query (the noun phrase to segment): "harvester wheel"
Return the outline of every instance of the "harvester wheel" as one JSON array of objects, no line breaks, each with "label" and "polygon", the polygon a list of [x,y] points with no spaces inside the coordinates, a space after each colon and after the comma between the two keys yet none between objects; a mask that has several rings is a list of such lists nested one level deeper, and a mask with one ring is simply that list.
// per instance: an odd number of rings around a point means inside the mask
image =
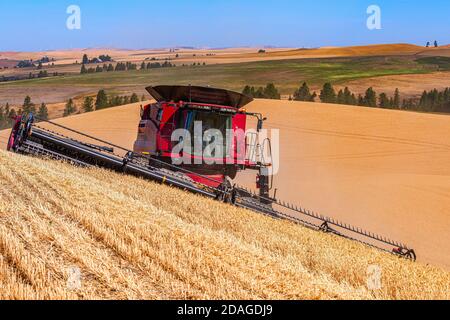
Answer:
[{"label": "harvester wheel", "polygon": [[14,143],[14,132],[12,129],[8,140],[7,149],[7,151],[11,151],[13,149]]},{"label": "harvester wheel", "polygon": [[18,132],[21,126],[22,122],[22,116],[18,116],[15,118],[15,122],[11,130],[8,141],[7,148],[8,151],[16,151],[15,149],[17,142],[16,142],[18,134]]},{"label": "harvester wheel", "polygon": [[413,261],[416,261],[416,255],[414,250],[410,249],[398,248],[394,248],[393,251],[393,253],[398,255],[404,258],[409,259]]},{"label": "harvester wheel", "polygon": [[219,191],[217,195],[217,199],[222,201],[226,203],[233,203],[233,198],[236,198],[233,194],[233,186],[231,178],[227,176],[228,177],[225,177],[224,181],[218,188]]},{"label": "harvester wheel", "polygon": [[323,232],[327,233],[331,231],[331,228],[329,227],[327,222],[325,222],[320,226],[319,230]]},{"label": "harvester wheel", "polygon": [[403,255],[407,258],[413,260],[411,261],[416,261],[416,255],[414,251],[415,250],[410,249],[412,250],[409,250]]},{"label": "harvester wheel", "polygon": [[31,113],[27,115],[22,115],[18,120],[15,127],[12,131],[14,132],[13,136],[13,140],[14,140],[11,147],[13,151],[17,151],[17,150],[28,137],[31,131],[31,128],[34,121],[34,117],[32,113]]}]

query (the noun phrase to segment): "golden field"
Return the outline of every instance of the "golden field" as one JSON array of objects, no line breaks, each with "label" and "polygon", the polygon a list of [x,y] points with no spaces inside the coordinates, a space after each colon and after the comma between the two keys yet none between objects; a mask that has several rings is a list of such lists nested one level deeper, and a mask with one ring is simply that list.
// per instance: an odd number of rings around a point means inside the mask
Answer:
[{"label": "golden field", "polygon": [[[261,112],[268,117],[266,127],[280,130],[280,171],[274,179],[279,198],[408,244],[416,250],[419,262],[413,263],[337,237],[311,231],[288,222],[278,221],[150,182],[97,169],[80,169],[65,164],[14,155],[2,151],[0,157],[0,227],[0,268],[1,298],[143,298],[156,299],[167,298],[362,299],[450,299],[450,274],[439,267],[449,270],[450,147],[448,140],[449,116],[315,103],[272,100],[254,100],[247,110]],[[60,123],[131,149],[137,133],[140,103],[55,120]],[[367,267],[376,264],[383,268],[382,290],[367,290]],[[69,272],[73,267],[80,268],[83,288],[74,290],[67,287]],[[244,172],[238,176],[238,182],[253,188],[255,175]],[[0,144],[4,147],[9,131],[1,131]]]},{"label": "golden field", "polygon": [[185,48],[165,49],[141,49],[137,50],[127,49],[100,48],[55,50],[32,52],[0,52],[0,62],[10,67],[4,69],[0,68],[0,75],[13,75],[33,71],[35,68],[13,69],[14,62],[32,59],[36,61],[46,56],[55,60],[44,64],[45,69],[51,72],[55,72],[71,74],[78,74],[83,55],[87,54],[90,59],[103,54],[112,56],[114,63],[127,61],[139,64],[143,61],[150,61],[154,59],[161,61],[167,59],[178,65],[195,63],[218,64],[229,64],[249,62],[292,59],[301,59],[351,57],[390,56],[450,56],[450,49],[447,45],[436,48],[427,48],[410,44],[397,43],[399,44],[384,44],[357,46],[337,47],[302,48],[264,48],[265,53],[257,53],[261,48],[253,47],[243,47],[218,49],[210,48]]},{"label": "golden field", "polygon": [[[401,259],[344,239],[310,230],[288,222],[273,219],[183,192],[176,189],[99,169],[82,169],[58,162],[21,156],[0,151],[0,298],[5,299],[201,299],[450,299],[450,274],[440,269]],[[382,271],[382,289],[372,290],[367,289],[367,270],[370,265],[379,265]],[[76,287],[71,281],[70,270],[78,270],[81,277]]]},{"label": "golden field", "polygon": [[146,58],[167,59],[176,59],[177,62],[184,63],[200,62],[217,63],[234,63],[278,59],[320,58],[325,57],[334,57],[380,55],[433,55],[437,54],[442,55],[446,55],[450,52],[449,48],[444,47],[436,48],[426,48],[415,45],[398,43],[400,44],[383,44],[359,46],[306,48],[299,49],[293,48],[264,48],[265,54],[257,53],[260,48],[254,47],[226,48],[222,49],[206,48],[175,48],[173,52],[168,49],[137,49],[139,50],[125,49],[103,48],[55,50],[35,52],[0,52],[0,59],[17,60],[26,60],[30,59],[37,60],[45,56],[55,59],[54,64],[57,66],[73,64],[78,61],[80,64],[84,53],[91,57],[97,57],[102,54],[108,54],[116,61],[131,61],[136,62],[141,61]]},{"label": "golden field", "polygon": [[[434,63],[420,64],[415,60],[426,57],[450,56],[450,48],[444,46],[437,48],[429,48],[408,44],[380,44],[374,45],[343,47],[326,47],[307,49],[279,48],[266,48],[264,53],[258,53],[259,48],[193,49],[189,48],[134,50],[103,48],[60,50],[36,52],[0,52],[0,78],[15,76],[21,78],[27,78],[30,72],[35,75],[40,71],[35,68],[13,68],[14,62],[31,59],[37,60],[47,56],[56,60],[49,63],[44,63],[43,69],[51,75],[56,72],[60,76],[38,79],[14,81],[4,81],[0,83],[0,106],[8,104],[17,110],[21,108],[25,96],[29,95],[38,107],[44,101],[47,105],[50,117],[55,118],[62,116],[65,104],[69,98],[74,99],[79,109],[85,96],[95,96],[100,89],[106,89],[109,95],[131,95],[134,91],[140,97],[145,93],[143,84],[158,83],[170,83],[208,85],[241,91],[245,85],[265,85],[269,82],[274,82],[286,100],[305,80],[310,85],[311,89],[319,93],[324,82],[332,82],[338,90],[347,86],[356,94],[364,94],[368,87],[374,87],[377,93],[386,92],[390,97],[398,87],[402,99],[418,98],[424,90],[443,89],[450,86],[450,72],[445,65],[441,67]],[[91,58],[104,54],[110,55],[114,59],[113,65],[119,62],[129,61],[137,64],[139,69],[142,62],[161,61],[167,60],[181,68],[113,73],[107,75],[99,73],[84,75],[80,75],[81,61],[85,53]],[[89,64],[88,68],[95,68],[97,64]],[[6,70],[1,67],[6,64],[10,66]],[[192,67],[193,62],[202,66]],[[349,64],[349,59],[355,63]]]},{"label": "golden field", "polygon": [[[280,169],[274,180],[278,198],[348,223],[405,243],[416,250],[419,263],[428,263],[450,270],[450,216],[450,145],[448,141],[448,129],[450,125],[450,116],[316,103],[269,100],[256,100],[248,106],[248,111],[261,112],[268,117],[265,127],[280,129]],[[131,149],[136,138],[140,104],[134,104],[58,119],[59,123]],[[255,185],[255,172],[245,171],[237,176],[237,182],[253,189]],[[0,146],[5,147],[9,130],[0,132]]]}]

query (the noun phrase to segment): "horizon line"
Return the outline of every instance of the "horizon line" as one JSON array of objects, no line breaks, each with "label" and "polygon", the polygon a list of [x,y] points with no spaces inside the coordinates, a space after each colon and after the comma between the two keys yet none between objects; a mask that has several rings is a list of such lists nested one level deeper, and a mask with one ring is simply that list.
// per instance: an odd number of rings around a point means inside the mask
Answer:
[{"label": "horizon line", "polygon": [[[156,50],[154,51],[174,49],[197,50],[217,50],[236,49],[245,48],[252,49],[250,48],[275,49],[305,49],[309,50],[313,49],[330,48],[341,48],[364,47],[372,46],[395,45],[409,45],[421,47],[425,47],[425,45],[420,45],[415,43],[401,42],[393,42],[391,43],[374,43],[350,45],[342,45],[338,46],[334,45],[329,46],[325,45],[313,47],[303,46],[304,47],[296,46],[286,46],[264,45],[259,46],[257,45],[248,45],[228,46],[216,47],[183,45],[162,47],[130,48],[115,46],[84,47],[70,48],[47,49],[39,50],[1,50],[0,53],[5,53],[9,52],[16,53],[22,53],[26,52],[33,53],[59,51],[83,51],[104,49],[109,50],[139,51],[148,50]],[[438,47],[445,47],[450,46],[450,44],[445,44]]]}]

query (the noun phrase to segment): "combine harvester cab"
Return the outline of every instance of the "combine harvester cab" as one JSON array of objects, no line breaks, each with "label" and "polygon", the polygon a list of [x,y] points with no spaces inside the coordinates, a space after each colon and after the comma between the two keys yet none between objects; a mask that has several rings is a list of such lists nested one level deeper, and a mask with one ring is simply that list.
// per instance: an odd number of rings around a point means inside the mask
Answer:
[{"label": "combine harvester cab", "polygon": [[[260,196],[267,198],[272,187],[270,177],[271,155],[270,140],[266,139],[260,141],[259,135],[264,119],[260,113],[249,113],[243,108],[254,99],[241,94],[226,90],[192,86],[157,86],[146,88],[149,93],[157,102],[144,106],[141,112],[141,120],[139,124],[137,140],[134,144],[134,153],[149,156],[162,162],[170,164],[177,163],[179,167],[193,173],[186,173],[186,176],[196,182],[216,188],[230,188],[238,172],[244,170],[258,170],[256,186],[260,191]],[[207,135],[212,129],[222,137],[221,151],[218,156],[214,150],[207,152],[210,139]],[[173,139],[178,130],[180,139],[185,142],[189,141],[190,148],[182,148],[181,152],[174,152],[180,140]],[[248,116],[256,118],[257,128],[246,134]]]},{"label": "combine harvester cab", "polygon": [[[272,188],[271,163],[263,155],[268,154],[271,160],[271,144],[269,139],[260,140],[260,133],[265,119],[258,113],[249,113],[243,108],[253,100],[244,95],[226,90],[191,86],[158,86],[146,88],[156,101],[142,108],[137,137],[132,151],[112,143],[48,120],[38,119],[32,114],[17,117],[8,142],[8,151],[66,161],[78,166],[96,166],[133,175],[175,187],[278,219],[284,219],[318,231],[330,233],[412,260],[417,259],[413,249],[401,243],[319,214],[295,205],[287,203],[269,195]],[[222,134],[228,130],[240,131],[241,135],[235,136],[220,144],[225,152],[214,152],[206,148],[204,137],[212,127]],[[237,185],[232,179],[242,170],[256,170],[256,187],[260,191],[254,192]],[[184,143],[188,136],[199,138],[198,149],[177,149],[181,142],[185,145],[193,145]],[[247,121],[250,117],[256,119],[256,130],[248,134],[243,133],[247,128]],[[174,141],[178,129],[182,134]],[[201,121],[201,126],[194,126],[197,121]]]}]

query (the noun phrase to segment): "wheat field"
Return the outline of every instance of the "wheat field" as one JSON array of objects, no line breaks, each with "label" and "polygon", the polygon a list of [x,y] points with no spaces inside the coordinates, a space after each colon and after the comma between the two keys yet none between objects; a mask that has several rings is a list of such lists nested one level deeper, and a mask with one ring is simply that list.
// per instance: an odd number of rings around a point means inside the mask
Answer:
[{"label": "wheat field", "polygon": [[[319,233],[285,221],[276,220],[194,195],[166,186],[96,168],[77,168],[64,163],[22,156],[0,151],[0,299],[450,299],[450,273],[433,267],[407,261],[332,235]],[[369,290],[367,286],[367,270],[370,265],[378,265],[382,270],[381,289]]]}]

